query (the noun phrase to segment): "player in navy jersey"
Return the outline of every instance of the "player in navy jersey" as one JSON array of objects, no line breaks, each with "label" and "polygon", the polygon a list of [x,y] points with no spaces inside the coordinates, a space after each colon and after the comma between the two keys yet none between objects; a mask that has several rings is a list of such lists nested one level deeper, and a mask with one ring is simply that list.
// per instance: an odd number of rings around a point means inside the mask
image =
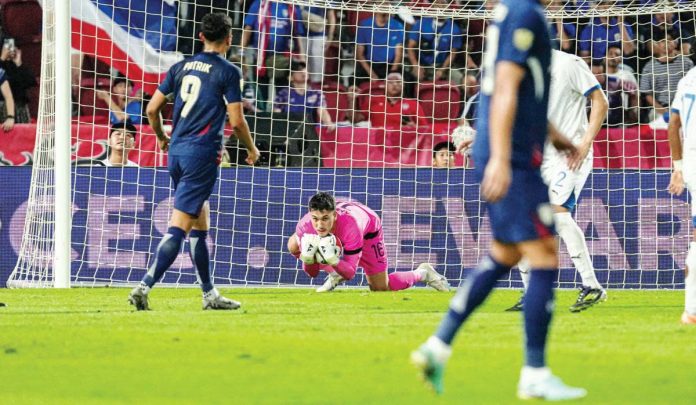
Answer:
[{"label": "player in navy jersey", "polygon": [[[204,16],[199,37],[204,43],[204,51],[173,65],[147,106],[147,114],[161,150],[168,151],[168,169],[175,187],[174,206],[167,232],[158,246],[155,258],[139,286],[130,291],[129,300],[138,310],[148,310],[148,292],[161,278],[177,257],[185,236],[189,235],[191,259],[197,271],[203,292],[203,309],[236,309],[240,307],[240,303],[221,296],[212,283],[209,268],[209,255],[206,241],[209,225],[209,211],[208,200],[218,175],[218,165],[221,159],[223,131],[226,113],[235,133],[248,150],[247,164],[253,165],[259,156],[243,114],[241,88],[241,70],[226,60],[225,55],[231,44],[231,34],[232,22],[226,14],[217,13]],[[167,137],[163,131],[160,112],[168,100],[174,100],[173,127],[171,138]]]},{"label": "player in navy jersey", "polygon": [[585,396],[586,390],[567,386],[552,374],[545,361],[546,338],[553,308],[553,283],[557,277],[557,243],[554,237],[553,212],[548,199],[548,192],[541,175],[542,152],[548,133],[557,148],[571,152],[571,167],[577,165],[577,154],[572,144],[548,124],[547,116],[550,80],[551,45],[547,22],[539,0],[504,0],[495,8],[493,22],[486,33],[486,51],[482,64],[481,97],[477,121],[478,133],[473,152],[476,170],[480,180],[482,197],[488,202],[488,211],[494,239],[488,257],[484,258],[452,299],[448,312],[434,335],[412,353],[412,360],[422,373],[424,378],[437,392],[441,392],[444,367],[451,353],[451,342],[463,323],[489,294],[499,278],[507,273],[524,256],[533,268],[524,307],[525,345],[525,365],[522,370],[518,387],[518,396],[523,399],[536,398],[551,400],[573,399]]}]

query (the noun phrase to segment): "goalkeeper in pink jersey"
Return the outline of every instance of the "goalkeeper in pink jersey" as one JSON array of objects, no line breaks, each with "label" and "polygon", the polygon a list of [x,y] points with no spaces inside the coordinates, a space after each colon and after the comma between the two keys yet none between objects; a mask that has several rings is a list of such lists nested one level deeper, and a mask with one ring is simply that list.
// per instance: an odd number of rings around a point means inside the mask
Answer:
[{"label": "goalkeeper in pink jersey", "polygon": [[321,269],[329,273],[326,281],[316,292],[324,292],[332,291],[341,283],[354,278],[358,266],[363,268],[371,291],[394,291],[406,289],[418,282],[422,282],[439,291],[449,291],[449,284],[445,277],[436,272],[430,264],[423,263],[416,270],[387,274],[388,261],[384,244],[381,220],[379,216],[367,206],[355,201],[336,201],[332,195],[321,192],[310,198],[309,211],[299,222],[294,233],[288,241],[288,251],[303,262],[303,270],[312,278],[317,277]]}]

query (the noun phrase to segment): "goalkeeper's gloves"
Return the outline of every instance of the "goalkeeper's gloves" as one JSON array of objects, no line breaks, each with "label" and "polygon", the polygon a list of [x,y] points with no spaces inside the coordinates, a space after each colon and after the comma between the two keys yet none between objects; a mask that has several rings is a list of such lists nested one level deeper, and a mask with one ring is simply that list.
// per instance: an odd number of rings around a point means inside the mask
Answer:
[{"label": "goalkeeper's gloves", "polygon": [[338,249],[336,245],[336,240],[334,235],[331,235],[323,237],[319,240],[319,245],[317,253],[320,257],[321,264],[327,264],[333,266],[337,265],[340,261]]},{"label": "goalkeeper's gloves", "polygon": [[319,247],[320,237],[315,234],[304,234],[300,241],[300,259],[303,263],[308,264],[315,264],[315,255]]}]

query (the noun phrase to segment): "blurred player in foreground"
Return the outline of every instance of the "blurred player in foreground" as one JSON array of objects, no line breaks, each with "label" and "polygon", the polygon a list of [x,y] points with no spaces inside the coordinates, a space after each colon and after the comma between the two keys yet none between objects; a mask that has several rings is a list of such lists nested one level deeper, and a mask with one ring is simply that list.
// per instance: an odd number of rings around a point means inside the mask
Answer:
[{"label": "blurred player in foreground", "polygon": [[409,288],[420,281],[439,291],[449,291],[449,285],[445,277],[441,275],[429,264],[423,263],[415,270],[411,271],[387,273],[388,264],[380,217],[368,207],[356,201],[336,201],[332,195],[321,192],[310,198],[309,211],[297,224],[296,231],[288,240],[288,249],[291,254],[303,262],[303,270],[312,278],[317,277],[321,269],[329,273],[324,284],[316,292],[326,292],[331,291],[344,281],[350,280],[355,276],[358,266],[363,267],[371,291],[395,291]]},{"label": "blurred player in foreground", "polygon": [[488,29],[486,39],[487,48],[483,60],[482,96],[477,119],[477,138],[474,144],[473,156],[477,173],[481,181],[481,195],[487,201],[493,239],[490,252],[460,287],[437,331],[411,355],[412,362],[417,366],[426,382],[438,393],[442,392],[444,368],[451,354],[451,345],[456,333],[477,307],[483,303],[501,276],[506,275],[524,256],[532,269],[524,307],[525,359],[518,386],[518,396],[522,399],[566,400],[586,396],[584,389],[567,386],[547,368],[545,353],[547,337],[554,304],[553,284],[558,274],[557,243],[554,236],[553,211],[548,198],[548,190],[541,176],[542,153],[548,133],[556,148],[572,152],[571,166],[579,163],[575,147],[547,122],[550,78],[551,44],[544,9],[538,0],[503,0],[493,13],[493,23]]},{"label": "blurred player in foreground", "polygon": [[[673,163],[673,170],[668,190],[672,195],[681,195],[686,185],[693,199],[696,192],[696,107],[696,68],[692,68],[680,81],[671,108],[671,115],[669,121],[668,133]],[[685,308],[680,321],[685,324],[696,324],[696,241],[691,241],[686,259],[685,278]],[[691,206],[692,220],[694,227],[694,236],[696,240],[696,205],[692,202]],[[680,139],[680,131],[683,131],[684,142]]]},{"label": "blurred player in foreground", "polygon": [[[241,88],[241,70],[226,60],[225,55],[232,42],[232,20],[225,14],[217,13],[204,16],[199,37],[204,43],[203,51],[172,66],[147,106],[147,114],[161,150],[168,151],[168,168],[175,188],[173,208],[168,230],[158,245],[154,260],[140,284],[131,291],[128,301],[139,310],[149,310],[148,298],[150,290],[161,278],[179,254],[184,238],[189,235],[191,259],[197,271],[203,294],[203,309],[236,309],[240,307],[240,303],[221,296],[213,285],[209,268],[209,254],[206,242],[209,226],[209,198],[217,179],[222,150],[223,127],[226,113],[237,137],[243,142],[248,151],[247,163],[253,165],[259,156],[243,114]],[[164,134],[160,112],[168,100],[174,98],[173,129],[171,140]]]}]

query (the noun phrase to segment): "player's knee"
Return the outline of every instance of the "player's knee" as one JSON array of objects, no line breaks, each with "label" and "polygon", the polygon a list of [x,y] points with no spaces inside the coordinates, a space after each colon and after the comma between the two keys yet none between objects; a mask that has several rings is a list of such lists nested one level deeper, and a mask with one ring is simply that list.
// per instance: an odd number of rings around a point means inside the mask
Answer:
[{"label": "player's knee", "polygon": [[385,284],[384,285],[380,284],[370,284],[369,287],[371,291],[389,291],[389,286]]}]

